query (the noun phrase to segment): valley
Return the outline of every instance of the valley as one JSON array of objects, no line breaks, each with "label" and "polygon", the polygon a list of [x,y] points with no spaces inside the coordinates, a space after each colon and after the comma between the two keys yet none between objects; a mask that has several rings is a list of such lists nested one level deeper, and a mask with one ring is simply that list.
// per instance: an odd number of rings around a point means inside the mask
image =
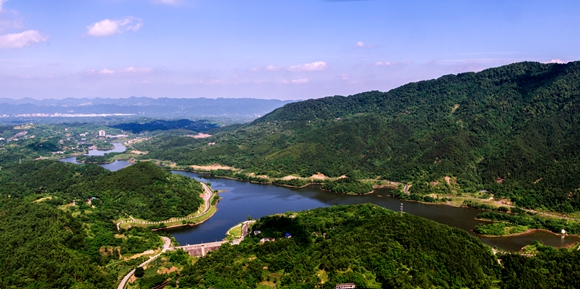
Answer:
[{"label": "valley", "polygon": [[[472,73],[446,76],[434,80],[411,83],[388,92],[373,91],[345,97],[339,96],[289,103],[249,123],[223,126],[203,120],[148,121],[105,124],[27,124],[2,126],[0,146],[0,213],[3,217],[0,238],[17,253],[1,260],[10,265],[0,284],[5,288],[18,287],[33,279],[37,287],[74,287],[81,283],[89,288],[107,288],[119,283],[128,272],[136,272],[128,281],[128,288],[160,286],[195,288],[260,288],[331,287],[341,282],[354,282],[359,286],[373,288],[393,286],[404,288],[436,284],[441,287],[507,288],[518,282],[512,278],[512,270],[542,270],[554,260],[577,260],[580,229],[576,146],[580,143],[577,133],[580,108],[577,91],[579,63],[547,64],[524,62]],[[175,245],[222,242],[227,231],[250,235],[237,246],[225,245],[201,258],[164,250],[169,237]],[[47,254],[66,256],[62,264],[49,257],[35,261],[57,272],[77,270],[74,276],[63,275],[34,278],[34,270],[21,263],[39,254],[37,242],[54,242]],[[565,267],[557,267],[558,281],[542,273],[532,278],[549,287],[575,283]],[[251,228],[230,230],[245,219],[256,219]],[[447,257],[467,250],[471,252],[454,261]],[[39,229],[28,238],[29,226]],[[433,274],[433,264],[445,269]],[[470,265],[470,274],[457,268]],[[115,149],[106,154],[93,149]],[[395,263],[385,261],[397,256]],[[296,253],[301,259],[289,258]]]}]

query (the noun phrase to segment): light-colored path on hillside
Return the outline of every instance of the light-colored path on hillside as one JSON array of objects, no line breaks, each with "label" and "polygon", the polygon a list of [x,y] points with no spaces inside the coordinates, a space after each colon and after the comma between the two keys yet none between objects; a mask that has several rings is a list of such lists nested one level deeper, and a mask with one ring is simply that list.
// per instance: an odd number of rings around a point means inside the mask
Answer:
[{"label": "light-colored path on hillside", "polygon": [[[140,264],[138,267],[142,267],[148,264],[158,258],[160,255],[169,250],[172,250],[173,248],[171,244],[171,239],[170,239],[166,237],[160,237],[163,239],[164,243],[161,252],[151,257],[146,261]],[[122,280],[118,286],[117,289],[124,289],[128,280],[132,277],[135,272],[136,269],[132,269]]]},{"label": "light-colored path on hillside", "polygon": [[177,218],[172,218],[167,220],[161,221],[146,221],[134,219],[132,216],[130,220],[121,221],[116,224],[118,232],[120,230],[120,226],[125,223],[135,223],[151,225],[166,223],[187,220],[191,219],[196,218],[203,215],[209,211],[213,194],[212,190],[204,183],[200,182],[203,187],[205,192],[202,196],[205,205],[203,211],[197,214],[185,217]]}]

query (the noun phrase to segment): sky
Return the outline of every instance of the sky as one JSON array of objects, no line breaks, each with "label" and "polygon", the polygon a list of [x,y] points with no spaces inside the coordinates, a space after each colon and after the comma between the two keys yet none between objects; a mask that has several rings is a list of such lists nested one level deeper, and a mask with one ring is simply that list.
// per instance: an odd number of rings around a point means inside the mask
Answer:
[{"label": "sky", "polygon": [[443,75],[482,70],[521,61],[566,62],[580,60],[580,1],[430,0],[332,0],[230,0],[0,0],[0,98],[124,98],[134,96],[184,98],[208,97],[219,98],[305,99],[336,95],[349,95],[371,90],[387,91],[409,82],[436,78]]}]

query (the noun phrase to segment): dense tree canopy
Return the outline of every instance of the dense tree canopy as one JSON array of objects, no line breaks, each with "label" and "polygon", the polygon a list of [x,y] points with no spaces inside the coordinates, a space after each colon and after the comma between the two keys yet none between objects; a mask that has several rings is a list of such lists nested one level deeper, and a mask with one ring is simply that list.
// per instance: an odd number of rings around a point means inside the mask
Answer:
[{"label": "dense tree canopy", "polygon": [[111,288],[116,280],[110,276],[106,276],[102,269],[90,258],[85,241],[86,235],[81,223],[68,214],[47,204],[39,203],[31,203],[20,200],[7,200],[3,199],[0,203],[0,242],[3,247],[3,252],[0,256],[0,263],[2,267],[0,278],[0,288]]},{"label": "dense tree canopy", "polygon": [[[477,72],[443,76],[438,79],[407,84],[387,92],[372,91],[346,97],[336,96],[287,104],[248,125],[219,133],[209,139],[197,140],[179,137],[158,138],[149,143],[140,144],[141,148],[150,152],[149,157],[171,160],[183,165],[219,163],[274,177],[296,174],[306,177],[319,172],[335,178],[344,174],[360,178],[380,177],[394,181],[426,183],[448,176],[456,178],[463,193],[485,189],[500,197],[510,197],[520,206],[569,212],[580,210],[580,194],[575,192],[580,186],[580,173],[577,165],[580,159],[580,61],[563,64],[546,64],[523,62]],[[425,192],[414,186],[410,191],[421,194]]]},{"label": "dense tree canopy", "polygon": [[134,228],[118,231],[114,222],[121,217],[131,216],[151,220],[164,220],[187,215],[196,212],[202,203],[200,195],[202,188],[199,182],[184,176],[168,173],[150,162],[142,162],[112,173],[96,165],[79,165],[54,161],[39,160],[6,165],[0,169],[0,241],[5,247],[5,253],[0,255],[0,288],[112,288],[117,280],[117,274],[126,274],[123,270],[116,267],[120,264],[138,262],[138,259],[124,261],[125,257],[161,246],[161,239],[148,228]]},{"label": "dense tree canopy", "polygon": [[0,172],[0,196],[8,196],[20,198],[34,199],[48,195],[54,197],[52,203],[60,205],[74,201],[84,203],[91,199],[95,200],[95,205],[100,207],[101,213],[109,215],[113,219],[122,216],[130,215],[134,217],[153,220],[165,220],[172,217],[185,216],[195,211],[203,203],[199,194],[203,192],[201,185],[196,181],[187,177],[173,174],[166,172],[149,162],[142,162],[115,172],[111,172],[101,167],[94,165],[78,165],[53,161],[29,161],[22,164],[9,165]]},{"label": "dense tree canopy", "polygon": [[[354,282],[360,288],[430,288],[434,286],[442,288],[489,288],[499,269],[491,251],[477,239],[463,231],[407,214],[402,215],[374,205],[336,206],[301,212],[294,215],[264,217],[254,225],[253,230],[261,230],[260,234],[250,237],[238,246],[223,245],[219,250],[200,260],[190,268],[184,271],[179,285],[186,288],[255,288],[259,282],[275,281],[283,288],[333,288],[336,283]],[[272,241],[260,243],[260,238],[276,238]]]}]

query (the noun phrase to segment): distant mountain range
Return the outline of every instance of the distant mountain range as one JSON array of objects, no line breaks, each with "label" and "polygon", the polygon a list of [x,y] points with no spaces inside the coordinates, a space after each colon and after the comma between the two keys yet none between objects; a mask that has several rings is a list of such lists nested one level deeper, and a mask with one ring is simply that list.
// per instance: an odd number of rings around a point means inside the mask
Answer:
[{"label": "distant mountain range", "polygon": [[223,117],[239,119],[255,119],[267,113],[292,101],[255,99],[247,98],[220,98],[216,99],[202,98],[163,98],[132,97],[123,99],[100,98],[89,99],[82,98],[48,99],[39,100],[30,98],[16,99],[0,98],[0,116],[9,117],[39,117],[57,114],[77,115],[82,114],[129,114],[143,117],[166,118],[208,118]]}]

